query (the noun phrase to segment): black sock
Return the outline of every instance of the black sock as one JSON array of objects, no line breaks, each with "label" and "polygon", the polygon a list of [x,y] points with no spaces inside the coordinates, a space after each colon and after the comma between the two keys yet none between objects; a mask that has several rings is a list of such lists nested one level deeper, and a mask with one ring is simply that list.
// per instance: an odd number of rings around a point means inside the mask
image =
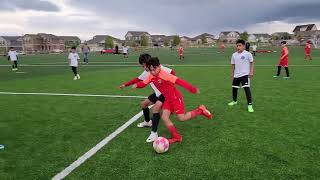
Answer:
[{"label": "black sock", "polygon": [[246,96],[248,105],[252,105],[252,98],[251,91],[249,87],[244,87],[244,89]]},{"label": "black sock", "polygon": [[143,111],[144,117],[146,122],[149,122],[150,120],[150,112],[149,108],[147,108],[143,109]]},{"label": "black sock", "polygon": [[72,67],[72,70],[75,76],[77,76],[77,67]]},{"label": "black sock", "polygon": [[15,68],[18,68],[17,61],[14,61]]},{"label": "black sock", "polygon": [[237,102],[237,96],[238,88],[232,88],[233,101],[236,102]]},{"label": "black sock", "polygon": [[286,73],[288,78],[289,76],[290,78],[289,74],[289,70],[288,67],[285,67]]},{"label": "black sock", "polygon": [[15,65],[12,65],[12,69],[16,68],[15,67]]},{"label": "black sock", "polygon": [[281,70],[281,66],[278,66],[277,76],[280,76]]},{"label": "black sock", "polygon": [[153,132],[157,132],[158,126],[160,119],[160,113],[155,113],[153,114],[152,125],[152,130]]}]

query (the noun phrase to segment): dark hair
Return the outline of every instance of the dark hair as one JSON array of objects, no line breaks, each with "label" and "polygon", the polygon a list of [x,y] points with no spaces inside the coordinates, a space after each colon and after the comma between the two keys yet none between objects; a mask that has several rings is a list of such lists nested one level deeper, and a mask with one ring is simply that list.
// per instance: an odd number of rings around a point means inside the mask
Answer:
[{"label": "dark hair", "polygon": [[238,39],[236,43],[236,44],[240,44],[245,45],[245,41],[241,39]]},{"label": "dark hair", "polygon": [[152,67],[156,67],[160,66],[160,59],[159,61],[158,57],[152,57],[152,59],[151,57],[147,63],[147,66],[150,70],[151,65]]},{"label": "dark hair", "polygon": [[286,41],[282,41],[281,44],[285,44],[284,45],[288,43]]},{"label": "dark hair", "polygon": [[151,56],[149,54],[145,53],[143,55],[142,53],[139,57],[139,64],[142,65],[145,63],[146,63],[150,60]]},{"label": "dark hair", "polygon": [[15,49],[12,47],[10,47],[10,49]]},{"label": "dark hair", "polygon": [[71,50],[75,50],[76,48],[74,45],[71,49]]}]

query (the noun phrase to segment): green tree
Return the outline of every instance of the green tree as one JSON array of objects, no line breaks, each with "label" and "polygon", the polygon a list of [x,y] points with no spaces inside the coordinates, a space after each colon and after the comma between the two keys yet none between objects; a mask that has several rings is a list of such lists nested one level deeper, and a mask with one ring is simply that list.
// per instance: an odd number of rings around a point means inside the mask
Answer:
[{"label": "green tree", "polygon": [[304,37],[303,33],[299,32],[296,36],[296,38],[300,43],[302,41]]},{"label": "green tree", "polygon": [[201,37],[202,44],[207,44],[208,42],[207,43],[207,39],[203,34]]},{"label": "green tree", "polygon": [[108,49],[109,48],[113,48],[114,46],[113,38],[111,36],[107,36],[105,40],[105,48]]},{"label": "green tree", "polygon": [[169,42],[166,38],[166,40],[164,40],[164,46],[167,46],[165,47],[169,46]]},{"label": "green tree", "polygon": [[249,35],[247,31],[245,31],[241,34],[240,35],[240,39],[241,39],[245,41],[247,41],[249,37]]},{"label": "green tree", "polygon": [[141,40],[140,45],[144,47],[148,46],[148,39],[144,34],[142,37],[141,35]]},{"label": "green tree", "polygon": [[181,40],[179,36],[177,35],[176,34],[173,38],[173,44],[174,46],[178,46],[180,44]]},{"label": "green tree", "polygon": [[280,39],[279,35],[275,34],[272,34],[272,40],[279,40]]},{"label": "green tree", "polygon": [[79,41],[65,41],[65,43],[64,43],[66,48],[68,49],[72,47],[77,47],[81,44],[80,43]]}]

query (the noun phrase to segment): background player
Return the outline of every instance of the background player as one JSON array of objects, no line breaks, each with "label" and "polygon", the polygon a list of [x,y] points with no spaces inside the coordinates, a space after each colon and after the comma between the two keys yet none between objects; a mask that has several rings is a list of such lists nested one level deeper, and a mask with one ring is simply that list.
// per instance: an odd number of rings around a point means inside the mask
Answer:
[{"label": "background player", "polygon": [[80,58],[77,52],[76,51],[76,47],[72,47],[71,50],[71,51],[68,57],[69,64],[74,74],[74,79],[72,80],[78,80],[80,79],[80,75],[78,74],[78,70],[77,68],[79,64]]},{"label": "background player", "polygon": [[244,89],[246,95],[248,106],[248,112],[252,113],[254,111],[252,103],[252,97],[250,87],[250,80],[253,76],[254,69],[253,58],[252,54],[250,52],[246,51],[245,50],[245,41],[243,40],[238,40],[236,44],[236,46],[237,52],[236,52],[232,55],[231,62],[232,68],[231,73],[231,77],[233,81],[232,86],[232,91],[233,101],[228,104],[229,106],[233,106],[237,104],[237,100],[238,90],[240,87],[240,83]]},{"label": "background player", "polygon": [[12,63],[12,71],[17,71],[18,69],[18,65],[17,60],[18,62],[18,57],[17,52],[13,49],[15,48],[11,47],[8,53],[8,61],[9,59]]},{"label": "background player", "polygon": [[180,46],[179,50],[179,54],[180,60],[184,59],[183,52],[184,50],[182,46]]},{"label": "background player", "polygon": [[286,75],[288,76],[284,77],[286,79],[290,79],[288,64],[289,58],[288,60],[289,55],[288,46],[287,48],[287,43],[286,41],[282,41],[281,44],[282,48],[282,52],[280,60],[280,63],[278,65],[278,69],[277,74],[273,77],[275,78],[279,78],[280,76],[282,66],[283,67],[284,67],[286,71]]},{"label": "background player", "polygon": [[[152,127],[152,130],[149,136],[146,141],[151,142],[155,141],[158,136],[157,132],[158,126],[160,119],[160,111],[163,104],[165,100],[165,98],[161,93],[155,86],[152,82],[150,85],[154,91],[155,92],[148,97],[148,98],[141,102],[141,107],[143,111],[144,117],[145,120],[137,125],[137,126],[141,128],[144,127]],[[119,88],[123,89],[123,88],[127,87],[144,80],[148,77],[150,73],[148,71],[146,63],[150,60],[151,56],[148,54],[141,54],[139,58],[139,64],[144,68],[144,72],[138,77],[131,80],[121,85]],[[175,73],[172,69],[162,66],[161,65],[161,69],[166,72],[174,75]],[[150,119],[150,114],[149,109],[148,107],[153,104],[155,105],[152,107],[153,117],[151,121]]]},{"label": "background player", "polygon": [[306,45],[305,46],[305,60],[309,59],[309,61],[312,61],[311,52],[311,41],[307,41]]},{"label": "background player", "polygon": [[176,113],[178,121],[187,121],[192,119],[200,115],[207,117],[208,119],[212,119],[212,115],[206,108],[204,105],[201,105],[196,109],[192,111],[185,113],[183,97],[179,90],[175,87],[175,83],[176,84],[188,90],[192,93],[199,93],[199,90],[191,85],[187,82],[177,77],[162,70],[160,63],[158,58],[152,58],[147,62],[147,66],[150,72],[149,76],[145,80],[134,85],[133,88],[144,88],[148,84],[152,82],[159,90],[165,97],[165,101],[162,107],[163,111],[162,116],[164,123],[171,134],[171,138],[169,139],[169,143],[182,142],[182,137],[177,130],[172,122],[171,123],[170,117],[172,113]]}]

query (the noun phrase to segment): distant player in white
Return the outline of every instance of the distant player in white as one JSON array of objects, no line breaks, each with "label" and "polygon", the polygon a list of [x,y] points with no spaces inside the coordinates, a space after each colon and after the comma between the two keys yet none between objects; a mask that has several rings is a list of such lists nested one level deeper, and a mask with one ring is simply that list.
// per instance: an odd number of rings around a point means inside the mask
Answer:
[{"label": "distant player in white", "polygon": [[252,47],[253,52],[253,56],[256,56],[257,46],[255,43]]},{"label": "distant player in white", "polygon": [[74,79],[72,80],[78,80],[80,79],[80,75],[78,74],[78,70],[77,68],[79,64],[80,58],[77,52],[76,51],[76,47],[72,47],[71,50],[71,52],[68,57],[69,65],[71,68],[74,74]]},{"label": "distant player in white", "polygon": [[11,47],[8,53],[8,61],[9,59],[12,63],[12,71],[17,71],[18,69],[18,65],[17,60],[18,62],[18,57],[17,52],[13,49],[15,48]]},{"label": "distant player in white", "polygon": [[124,58],[128,58],[128,47],[126,46],[123,47],[123,52]]},{"label": "distant player in white", "polygon": [[[139,128],[146,127],[152,127],[152,130],[149,136],[146,141],[149,142],[153,142],[158,136],[157,132],[158,126],[160,119],[160,111],[163,104],[165,100],[164,96],[161,93],[154,85],[153,83],[150,83],[150,85],[154,91],[155,92],[148,97],[148,98],[141,102],[141,107],[143,111],[144,117],[145,120],[137,125]],[[146,69],[146,65],[147,61],[152,57],[148,54],[141,54],[139,58],[139,64],[144,68],[144,72],[138,77],[131,80],[121,85],[120,88],[122,89],[126,87],[130,86],[136,83],[144,80],[149,76],[149,72]],[[171,74],[175,74],[175,73],[172,69],[162,66],[161,65],[161,69]],[[152,122],[150,119],[150,114],[148,106],[153,105],[152,111],[153,113]]]}]

